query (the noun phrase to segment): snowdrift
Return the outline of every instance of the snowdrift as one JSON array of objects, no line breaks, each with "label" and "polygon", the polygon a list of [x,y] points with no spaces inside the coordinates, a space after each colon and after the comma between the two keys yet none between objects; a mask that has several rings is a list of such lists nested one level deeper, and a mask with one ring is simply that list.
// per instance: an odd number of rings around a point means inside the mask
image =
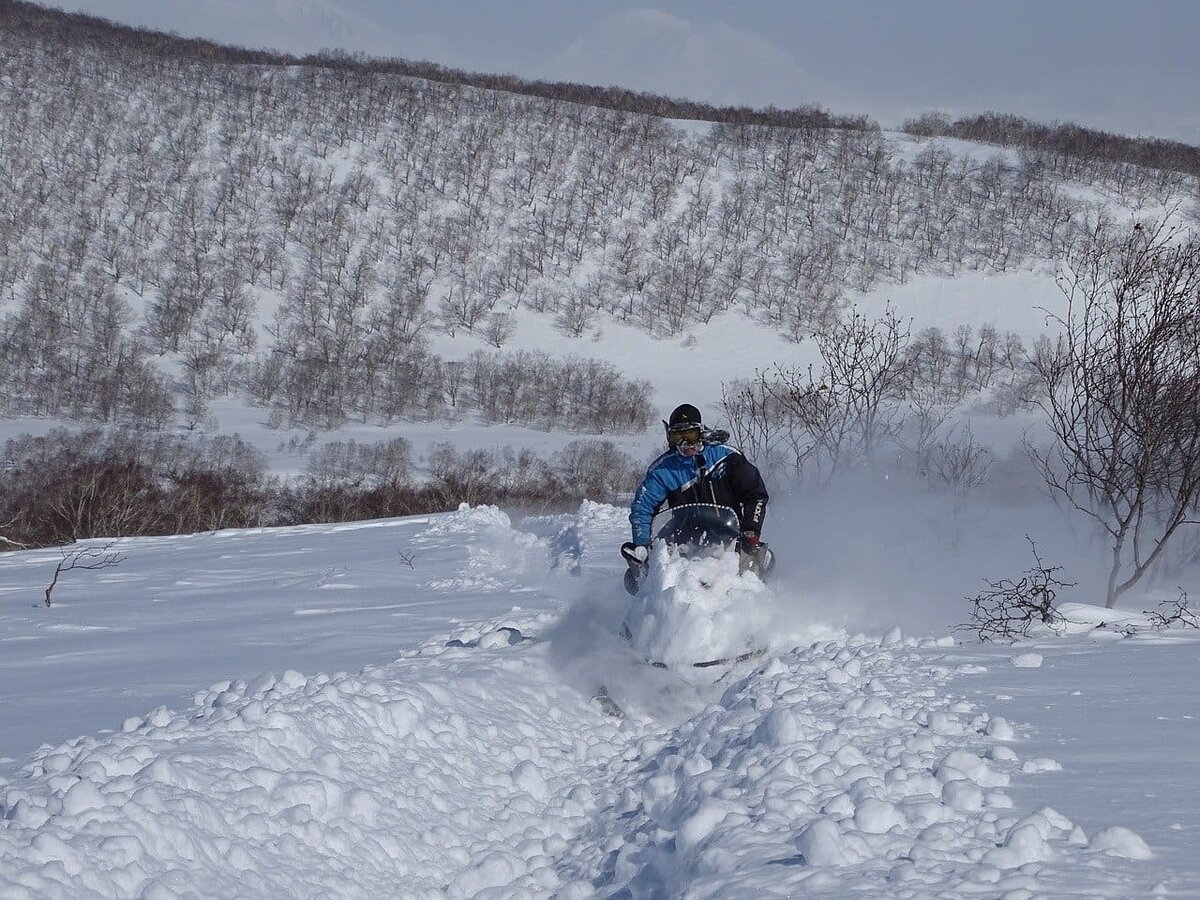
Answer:
[{"label": "snowdrift", "polygon": [[[558,612],[521,611],[464,623],[387,663],[348,673],[303,675],[295,671],[216,683],[186,707],[129,717],[118,730],[44,747],[0,793],[0,895],[16,897],[458,897],[1031,896],[1126,896],[1137,893],[1137,865],[1155,852],[1137,834],[1115,825],[1089,834],[1063,810],[1017,807],[1010,788],[1044,769],[1021,765],[1013,725],[955,690],[979,668],[947,665],[954,640],[836,635],[724,671],[715,683],[692,684],[636,662],[618,636],[564,631],[582,606],[621,605],[620,560],[606,555],[622,517],[619,512],[586,504],[577,516],[536,519],[519,531],[497,510],[468,510],[432,519],[412,541],[416,547],[461,546],[456,563],[428,576],[427,593],[491,589],[508,605],[519,583],[557,591],[564,600]],[[597,671],[642,683],[658,705],[626,704],[624,718],[605,714],[578,678]],[[592,654],[592,667],[564,665],[563,645],[575,663]]]}]

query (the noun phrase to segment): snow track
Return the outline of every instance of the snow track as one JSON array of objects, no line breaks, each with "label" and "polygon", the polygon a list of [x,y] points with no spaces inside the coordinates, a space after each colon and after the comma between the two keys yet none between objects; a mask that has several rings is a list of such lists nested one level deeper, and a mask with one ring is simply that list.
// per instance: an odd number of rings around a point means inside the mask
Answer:
[{"label": "snow track", "polygon": [[[892,647],[861,639],[818,643],[774,659],[726,690],[721,700],[667,734],[618,781],[596,823],[586,832],[584,865],[574,870],[608,892],[634,897],[847,896],[1022,896],[1052,889],[1089,897],[1105,893],[1106,878],[1086,874],[1087,837],[1066,818],[1048,807],[1027,816],[1016,813],[1003,789],[1017,771],[1016,754],[987,734],[992,718],[945,693],[950,671],[930,663],[937,643]],[[1132,843],[1119,849],[1126,856],[1140,855]]]},{"label": "snow track", "polygon": [[594,801],[586,787],[588,770],[625,747],[609,719],[546,677],[533,648],[517,646],[502,651],[448,650],[435,658],[415,657],[353,675],[303,677],[294,672],[253,685],[218,685],[198,695],[196,707],[176,716],[160,709],[143,720],[126,721],[122,734],[83,739],[38,756],[25,787],[10,789],[4,803],[8,826],[0,835],[5,846],[0,881],[27,886],[32,896],[269,896],[472,896],[486,887],[505,886],[513,896],[532,896],[558,885],[553,863],[592,813]]},{"label": "snow track", "polygon": [[[844,636],[821,640],[695,683],[632,662],[620,642],[572,641],[572,614],[515,613],[488,623],[469,624],[390,663],[353,674],[265,675],[252,682],[223,682],[197,694],[192,708],[128,719],[120,730],[44,748],[0,794],[0,897],[751,897],[774,896],[927,897],[1129,896],[1134,860],[1151,853],[1134,833],[1112,827],[1090,837],[1055,809],[1017,810],[1005,791],[1011,780],[1031,778],[1009,745],[1013,727],[954,694],[955,680],[972,677],[944,665],[948,641]],[[512,591],[514,576],[567,545],[585,573],[612,515],[587,507],[550,540],[513,532],[496,513],[464,511],[435,523],[416,544],[452,538],[472,547],[465,565],[434,580]],[[598,672],[623,690],[624,719],[605,716],[586,688]],[[593,581],[560,579],[563,591],[618,596],[617,562]]]}]

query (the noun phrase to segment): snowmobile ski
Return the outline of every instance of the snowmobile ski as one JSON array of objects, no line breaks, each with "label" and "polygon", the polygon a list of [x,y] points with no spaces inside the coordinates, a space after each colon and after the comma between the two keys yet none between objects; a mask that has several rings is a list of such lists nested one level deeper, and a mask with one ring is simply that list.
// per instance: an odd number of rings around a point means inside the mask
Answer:
[{"label": "snowmobile ski", "polygon": [[598,689],[591,699],[597,704],[602,712],[611,717],[620,719],[625,717],[624,711],[611,696],[608,691],[607,686],[602,684]]},{"label": "snowmobile ski", "polygon": [[[753,648],[742,653],[732,656],[687,663],[688,668],[708,668],[723,665],[735,665],[766,654],[766,648]],[[622,623],[620,632],[620,636],[627,642],[632,641],[632,634],[627,623]],[[643,660],[654,668],[667,669],[672,668],[667,662],[652,660]]]},{"label": "snowmobile ski", "polygon": [[[694,662],[687,664],[693,668],[707,668],[724,665],[735,665],[761,656],[766,652],[765,648],[756,648],[734,656],[701,661]],[[666,669],[670,667],[666,662],[649,660],[649,664],[654,667]]]}]

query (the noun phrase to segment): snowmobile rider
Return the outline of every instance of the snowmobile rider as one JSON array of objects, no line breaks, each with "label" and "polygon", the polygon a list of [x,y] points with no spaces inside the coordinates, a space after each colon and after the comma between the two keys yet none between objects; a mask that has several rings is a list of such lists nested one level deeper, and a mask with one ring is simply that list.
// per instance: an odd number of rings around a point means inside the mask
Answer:
[{"label": "snowmobile rider", "polygon": [[729,507],[738,514],[742,536],[741,544],[743,552],[754,554],[758,549],[769,496],[759,470],[738,450],[724,443],[728,438],[728,432],[707,429],[703,426],[700,411],[692,404],[682,404],[675,409],[664,423],[668,449],[650,465],[633,499],[629,518],[632,528],[632,542],[625,546],[639,559],[646,560],[651,539],[651,521],[664,506],[671,508],[687,503],[710,503]]}]

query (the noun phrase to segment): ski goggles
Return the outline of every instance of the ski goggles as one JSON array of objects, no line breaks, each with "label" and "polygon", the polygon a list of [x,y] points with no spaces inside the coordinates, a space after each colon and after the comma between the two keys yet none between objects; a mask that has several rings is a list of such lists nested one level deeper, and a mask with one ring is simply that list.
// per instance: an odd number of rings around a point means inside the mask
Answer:
[{"label": "ski goggles", "polygon": [[668,444],[672,447],[677,447],[686,444],[695,446],[699,446],[702,442],[702,429],[699,427],[690,427],[685,429],[673,431],[668,431],[667,437]]}]

